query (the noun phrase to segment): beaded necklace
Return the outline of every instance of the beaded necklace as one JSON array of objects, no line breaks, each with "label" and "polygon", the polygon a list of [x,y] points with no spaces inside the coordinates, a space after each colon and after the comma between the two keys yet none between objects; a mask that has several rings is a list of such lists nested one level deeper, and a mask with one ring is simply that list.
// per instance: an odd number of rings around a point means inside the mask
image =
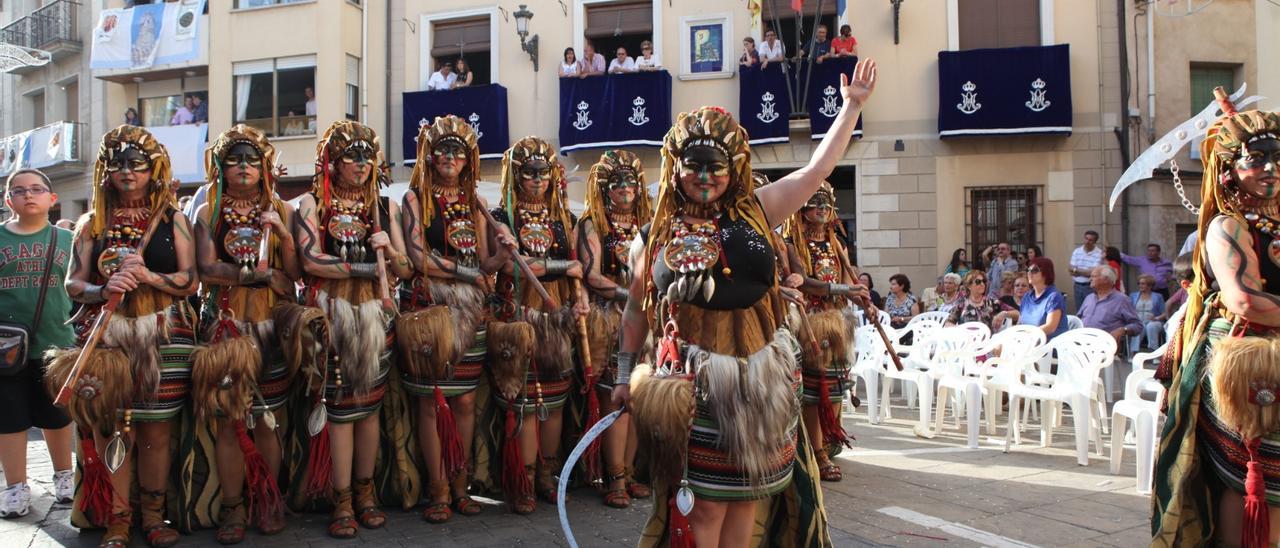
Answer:
[{"label": "beaded necklace", "polygon": [[672,237],[664,252],[664,262],[675,274],[675,278],[666,293],[674,302],[691,301],[700,296],[708,303],[715,293],[716,285],[711,269],[718,263],[722,266],[722,273],[726,278],[732,274],[722,250],[721,234],[719,226],[720,214],[714,214],[706,221],[695,223],[685,221],[683,211],[677,211],[672,226]]},{"label": "beaded necklace", "polygon": [[[223,220],[229,227],[223,238],[224,249],[241,269],[242,275],[247,276],[259,261],[258,255],[263,233],[258,224],[261,212],[261,208],[256,199],[235,199],[227,196],[228,206],[223,209]],[[236,210],[249,209],[247,213],[240,213]]]},{"label": "beaded necklace", "polygon": [[639,230],[633,214],[610,214],[609,224],[608,243],[615,257],[621,271],[628,271],[628,259],[631,246]]},{"label": "beaded necklace", "polygon": [[[1256,211],[1247,211],[1242,215],[1251,227],[1259,233],[1269,236],[1272,240],[1265,250],[1265,254],[1273,264],[1280,266],[1280,221],[1266,214]],[[1255,238],[1255,247],[1260,248],[1262,243],[1259,238]],[[1258,254],[1262,256],[1262,249],[1258,249]]]},{"label": "beaded necklace", "polygon": [[470,208],[458,198],[456,194],[452,197],[455,201],[450,203],[447,195],[440,191],[433,191],[434,198],[444,219],[445,237],[447,244],[460,253],[464,264],[472,262],[475,258],[477,249],[478,239],[475,223],[470,214]]},{"label": "beaded necklace", "polygon": [[99,273],[106,279],[118,271],[125,257],[131,254],[139,252],[138,248],[149,224],[150,218],[150,211],[146,209],[135,209],[127,211],[123,208],[117,208],[112,213],[112,221],[110,227],[105,232],[105,246],[97,261]]},{"label": "beaded necklace", "polygon": [[548,251],[557,247],[550,220],[550,211],[544,207],[537,211],[530,210],[525,203],[521,202],[517,212],[520,219],[519,239],[523,248],[535,257],[544,257]]}]

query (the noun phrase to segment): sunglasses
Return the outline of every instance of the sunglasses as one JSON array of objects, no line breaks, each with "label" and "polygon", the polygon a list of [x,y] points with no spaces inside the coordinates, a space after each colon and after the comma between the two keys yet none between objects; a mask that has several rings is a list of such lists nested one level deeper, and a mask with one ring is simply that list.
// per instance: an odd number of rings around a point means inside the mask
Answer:
[{"label": "sunglasses", "polygon": [[1027,270],[1028,273],[1039,273],[1041,272],[1039,268],[1037,267],[1032,267]]},{"label": "sunglasses", "polygon": [[971,285],[984,285],[988,282],[984,279],[976,279],[971,282]]}]

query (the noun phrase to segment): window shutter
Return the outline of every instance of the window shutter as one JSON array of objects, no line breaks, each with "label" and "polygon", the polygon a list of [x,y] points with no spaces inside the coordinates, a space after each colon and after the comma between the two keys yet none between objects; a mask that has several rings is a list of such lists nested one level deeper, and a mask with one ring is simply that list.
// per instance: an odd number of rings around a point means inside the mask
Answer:
[{"label": "window shutter", "polygon": [[463,53],[486,51],[490,50],[490,21],[488,15],[477,18],[470,18],[437,22],[433,24],[432,46],[430,55],[435,58],[453,58]]},{"label": "window shutter", "polygon": [[590,6],[586,7],[586,27],[584,33],[587,38],[607,37],[625,34],[652,33],[652,4],[646,0],[642,2],[613,3],[602,5]]}]

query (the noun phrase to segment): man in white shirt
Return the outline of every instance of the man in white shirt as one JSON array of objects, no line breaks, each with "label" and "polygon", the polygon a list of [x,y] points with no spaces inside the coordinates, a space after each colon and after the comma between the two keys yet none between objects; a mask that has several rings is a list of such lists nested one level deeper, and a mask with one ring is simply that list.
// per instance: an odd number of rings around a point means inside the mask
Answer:
[{"label": "man in white shirt", "polygon": [[452,67],[450,63],[444,62],[441,66],[439,70],[431,75],[427,84],[427,90],[447,90],[452,89],[457,79],[457,75],[452,73]]},{"label": "man in white shirt", "polygon": [[1085,299],[1092,291],[1090,284],[1091,273],[1094,267],[1104,264],[1104,259],[1103,249],[1097,245],[1099,234],[1095,231],[1089,230],[1084,233],[1084,244],[1072,252],[1069,263],[1073,284],[1074,301],[1077,312],[1082,305]]},{"label": "man in white shirt", "polygon": [[758,49],[761,62],[761,69],[766,68],[770,63],[783,61],[785,56],[785,46],[777,37],[776,31],[771,30],[767,30],[764,35],[764,39]]},{"label": "man in white shirt", "polygon": [[636,72],[636,68],[634,59],[627,55],[626,48],[621,46],[617,48],[615,59],[611,60],[608,70],[609,74],[616,74]]},{"label": "man in white shirt", "polygon": [[305,107],[305,115],[311,117],[317,116],[317,108],[314,89],[310,87],[304,88],[304,94],[306,98]]},{"label": "man in white shirt", "polygon": [[605,62],[603,56],[595,51],[594,46],[589,40],[584,45],[584,55],[580,63],[579,77],[583,77],[601,75],[605,74]]}]

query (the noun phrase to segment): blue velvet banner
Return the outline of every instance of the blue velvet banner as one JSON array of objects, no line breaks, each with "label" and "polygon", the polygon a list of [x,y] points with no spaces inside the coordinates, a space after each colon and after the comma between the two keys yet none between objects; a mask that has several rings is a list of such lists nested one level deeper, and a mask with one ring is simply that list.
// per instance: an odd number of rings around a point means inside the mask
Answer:
[{"label": "blue velvet banner", "polygon": [[416,159],[418,131],[421,126],[430,124],[437,117],[451,114],[468,121],[478,133],[481,158],[498,158],[509,147],[507,95],[506,87],[496,84],[464,87],[452,90],[408,92],[403,94],[403,148],[406,164],[413,164]]},{"label": "blue velvet banner", "polygon": [[1001,134],[1070,134],[1072,129],[1072,112],[1069,51],[1068,44],[1047,46],[969,50],[939,52],[939,84],[938,129],[941,137]]},{"label": "blue velvet banner", "polygon": [[747,131],[753,145],[770,143],[787,142],[789,138],[789,119],[791,112],[791,103],[786,80],[787,76],[782,70],[782,63],[775,63],[762,70],[759,65],[742,68],[739,73],[740,86],[738,116],[739,122]]},{"label": "blue velvet banner", "polygon": [[[843,105],[844,101],[840,89],[840,75],[845,74],[851,80],[857,63],[857,57],[837,57],[818,63],[809,64],[809,77],[807,99],[811,136],[813,140],[822,139],[827,133]],[[862,136],[862,119],[860,115],[853,132],[853,136]]]},{"label": "blue velvet banner", "polygon": [[661,141],[671,125],[671,76],[665,71],[646,71],[637,73],[576,78],[561,78],[560,83],[560,120],[559,135],[561,152],[583,149],[623,146],[661,146]]}]

